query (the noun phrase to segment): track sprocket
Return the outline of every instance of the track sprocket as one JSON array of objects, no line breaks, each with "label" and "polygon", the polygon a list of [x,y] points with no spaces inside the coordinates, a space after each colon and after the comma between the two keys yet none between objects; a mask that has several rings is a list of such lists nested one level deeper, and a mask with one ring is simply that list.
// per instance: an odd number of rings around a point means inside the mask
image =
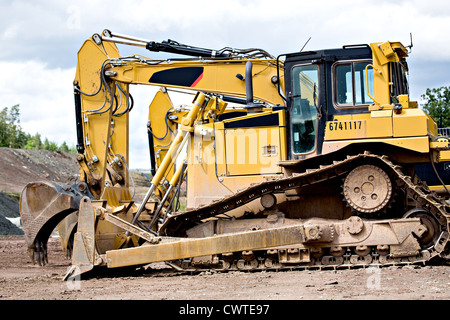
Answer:
[{"label": "track sprocket", "polygon": [[377,212],[385,208],[388,204],[392,197],[392,193],[393,189],[391,181],[389,177],[383,169],[373,165],[365,164],[357,167],[350,172],[345,179],[343,186],[344,196],[349,206],[358,212],[365,213],[370,213]]}]

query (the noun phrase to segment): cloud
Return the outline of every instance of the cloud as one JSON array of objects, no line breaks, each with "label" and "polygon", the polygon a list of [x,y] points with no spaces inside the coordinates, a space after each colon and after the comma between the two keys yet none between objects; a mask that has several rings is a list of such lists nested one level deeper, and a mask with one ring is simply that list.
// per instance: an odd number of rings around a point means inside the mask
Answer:
[{"label": "cloud", "polygon": [[[42,137],[47,137],[51,140],[60,144],[64,141],[70,144],[74,144],[75,130],[75,115],[73,105],[72,83],[75,72],[75,68],[66,69],[56,68],[50,68],[45,64],[35,61],[28,61],[21,63],[0,61],[0,69],[2,70],[0,78],[0,86],[1,108],[8,107],[16,104],[20,104],[21,119],[21,125],[23,130],[31,134],[40,133]],[[71,127],[68,123],[74,124]]]},{"label": "cloud", "polygon": [[312,36],[308,49],[319,49],[352,44],[391,40],[409,41],[409,32],[413,33],[417,46],[417,54],[427,54],[428,58],[449,60],[450,43],[444,41],[450,21],[450,6],[448,1],[433,1],[433,5],[420,1],[368,1],[352,0],[330,1],[285,1],[277,3],[267,0],[256,1],[230,0],[226,4],[207,0],[179,1],[134,1],[128,0],[103,2],[82,0],[70,3],[49,0],[36,2],[17,0],[0,4],[0,42],[5,50],[0,51],[0,60],[14,60],[33,59],[43,61],[51,60],[52,64],[59,67],[72,67],[76,61],[76,52],[86,38],[107,28],[114,32],[129,34],[150,40],[160,41],[170,38],[184,43],[218,49],[224,46],[245,47],[261,47],[275,54],[297,51]]}]

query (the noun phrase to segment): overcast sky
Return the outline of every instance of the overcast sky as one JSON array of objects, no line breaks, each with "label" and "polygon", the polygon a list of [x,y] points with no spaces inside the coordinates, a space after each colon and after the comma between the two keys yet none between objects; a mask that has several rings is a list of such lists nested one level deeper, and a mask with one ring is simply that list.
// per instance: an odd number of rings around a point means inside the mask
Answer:
[{"label": "overcast sky", "polygon": [[[68,2],[51,0],[35,1],[0,1],[0,109],[20,103],[22,129],[31,134],[38,132],[45,137],[60,144],[64,141],[75,146],[76,140],[72,84],[75,73],[77,51],[85,39],[105,29],[154,41],[173,39],[185,44],[216,49],[228,46],[240,48],[259,47],[276,55],[300,50],[311,36],[305,50],[341,47],[347,44],[359,44],[384,41],[400,41],[406,45],[410,45],[410,33],[412,33],[414,46],[409,59],[411,99],[420,101],[420,96],[426,89],[450,85],[450,0],[417,1],[368,1],[346,0],[287,1],[245,0],[210,1],[191,0],[109,1],[83,0]],[[146,129],[147,108],[153,97],[154,91],[150,88],[134,87],[130,90],[137,101],[132,113],[133,128],[130,134],[132,156],[130,166],[134,168],[149,168]],[[121,54],[139,53],[154,57],[152,53],[120,46]]]}]

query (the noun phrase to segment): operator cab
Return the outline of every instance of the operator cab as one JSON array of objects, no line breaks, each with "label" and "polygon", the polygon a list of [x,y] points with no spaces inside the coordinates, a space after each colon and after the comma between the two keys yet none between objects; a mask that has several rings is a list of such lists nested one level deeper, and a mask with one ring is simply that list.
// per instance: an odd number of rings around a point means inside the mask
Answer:
[{"label": "operator cab", "polygon": [[[287,54],[285,61],[285,75],[287,110],[288,150],[288,156],[291,160],[304,159],[313,155],[322,154],[322,149],[327,121],[333,121],[335,116],[370,113],[369,106],[374,103],[374,82],[372,62],[372,51],[369,45],[351,45],[338,49],[334,49]],[[401,61],[390,66],[390,77],[393,84],[390,94],[392,103],[398,102],[395,97],[401,94],[408,94],[408,85],[406,79],[407,66],[405,61]]]}]

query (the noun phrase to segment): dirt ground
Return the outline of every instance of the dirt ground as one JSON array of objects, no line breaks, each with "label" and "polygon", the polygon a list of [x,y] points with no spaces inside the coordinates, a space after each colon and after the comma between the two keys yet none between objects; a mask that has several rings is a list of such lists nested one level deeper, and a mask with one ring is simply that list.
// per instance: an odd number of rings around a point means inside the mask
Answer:
[{"label": "dirt ground", "polygon": [[[66,282],[62,280],[71,263],[62,253],[58,238],[50,238],[48,247],[49,265],[42,267],[32,264],[27,253],[24,236],[0,235],[0,300],[9,304],[14,300],[59,300],[132,300],[137,299],[159,301],[165,300],[181,302],[232,300],[237,301],[257,300],[263,302],[285,300],[291,301],[310,300],[448,300],[450,296],[450,263],[435,263],[425,266],[417,266],[347,269],[312,271],[305,270],[272,272],[229,272],[225,273],[207,272],[196,274],[183,274],[175,271],[163,264],[153,264],[143,271],[119,275],[95,276],[79,281]],[[20,192],[26,183],[43,179],[58,182],[72,181],[77,172],[77,167],[73,155],[34,150],[15,150],[0,147],[0,190],[10,192]],[[136,174],[137,194],[144,193],[147,188],[140,174]]]},{"label": "dirt ground", "polygon": [[445,263],[422,266],[394,266],[379,268],[363,268],[351,270],[307,270],[272,272],[229,272],[225,273],[207,272],[196,274],[181,274],[162,264],[154,264],[142,272],[126,275],[93,276],[79,281],[64,282],[62,279],[70,265],[70,261],[65,258],[60,249],[59,238],[51,238],[49,242],[49,265],[42,267],[32,264],[27,254],[24,236],[0,236],[0,300],[131,300],[135,299],[148,300],[284,300],[448,300],[450,296],[450,265]]}]

